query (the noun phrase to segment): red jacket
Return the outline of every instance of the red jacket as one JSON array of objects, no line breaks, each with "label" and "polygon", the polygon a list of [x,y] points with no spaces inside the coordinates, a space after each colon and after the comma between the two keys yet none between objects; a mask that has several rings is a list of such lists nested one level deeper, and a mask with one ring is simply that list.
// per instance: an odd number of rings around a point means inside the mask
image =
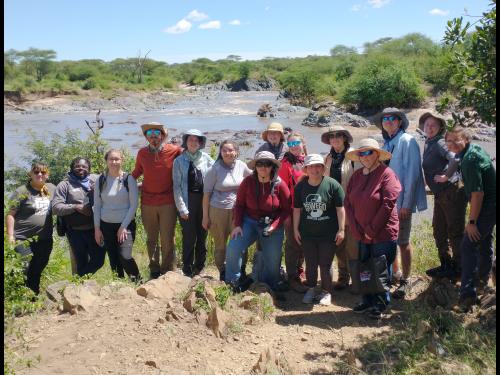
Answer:
[{"label": "red jacket", "polygon": [[[263,183],[257,182],[256,178],[253,174],[244,178],[237,192],[237,198],[234,207],[234,219],[233,217],[234,226],[242,226],[244,214],[255,220],[258,220],[263,217],[268,216],[273,220],[271,228],[274,229],[281,225],[290,214],[291,204],[290,193],[288,188],[282,180],[274,187],[274,195],[271,195],[271,182]],[[259,191],[258,203],[257,200],[257,188]]]},{"label": "red jacket", "polygon": [[294,192],[294,188],[304,174],[302,170],[303,163],[298,163],[292,164],[289,159],[285,156],[281,162],[281,166],[278,173],[280,178],[281,178],[288,188],[290,192],[291,196],[292,208],[293,206]]},{"label": "red jacket", "polygon": [[[377,243],[396,240],[398,238],[399,226],[399,222],[396,203],[401,190],[401,185],[394,171],[385,165],[381,165],[368,175],[363,175],[363,169],[356,170],[349,181],[344,202],[347,220],[353,236],[357,240],[366,243]],[[373,241],[368,241],[365,237],[365,232]]]},{"label": "red jacket", "polygon": [[142,174],[144,177],[141,190],[141,203],[145,205],[157,206],[167,204],[174,204],[172,171],[174,159],[181,154],[182,150],[179,146],[175,146],[170,144],[164,144],[161,150],[157,153],[151,152],[148,147],[141,148],[137,155],[135,167],[131,174],[137,180]]}]

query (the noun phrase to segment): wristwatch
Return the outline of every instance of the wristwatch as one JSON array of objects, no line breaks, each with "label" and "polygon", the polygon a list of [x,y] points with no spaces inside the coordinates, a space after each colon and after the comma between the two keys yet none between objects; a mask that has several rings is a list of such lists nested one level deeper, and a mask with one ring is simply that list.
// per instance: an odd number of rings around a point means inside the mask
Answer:
[{"label": "wristwatch", "polygon": [[470,219],[469,222],[469,224],[474,224],[475,225],[476,224],[476,220],[472,219]]}]

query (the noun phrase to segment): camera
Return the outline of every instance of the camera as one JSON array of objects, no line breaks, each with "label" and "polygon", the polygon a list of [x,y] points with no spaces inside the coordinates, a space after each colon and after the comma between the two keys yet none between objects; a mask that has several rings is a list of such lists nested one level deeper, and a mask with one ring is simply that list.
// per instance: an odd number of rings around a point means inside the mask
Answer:
[{"label": "camera", "polygon": [[262,234],[264,237],[268,237],[270,235],[270,231],[271,223],[272,222],[270,217],[266,216],[259,219],[258,224],[262,229]]}]

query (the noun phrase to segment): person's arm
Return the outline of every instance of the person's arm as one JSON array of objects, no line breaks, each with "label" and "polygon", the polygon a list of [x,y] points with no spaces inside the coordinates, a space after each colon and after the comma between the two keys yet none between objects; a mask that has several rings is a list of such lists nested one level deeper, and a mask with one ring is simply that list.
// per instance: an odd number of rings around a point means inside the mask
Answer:
[{"label": "person's arm", "polygon": [[[126,215],[122,221],[120,228],[126,229],[135,217],[138,206],[138,188],[137,183],[135,179],[132,175],[127,175],[129,191],[128,192],[129,204],[129,208]],[[122,188],[126,189],[124,186]]]},{"label": "person's arm", "polygon": [[16,211],[18,210],[12,209],[7,213],[5,220],[6,224],[6,230],[9,242],[12,244],[16,243],[15,242],[15,234],[14,230],[15,218]]},{"label": "person's arm", "polygon": [[459,165],[459,160],[456,159],[454,153],[448,150],[444,141],[444,139],[440,139],[435,146],[438,147],[439,154],[448,161],[448,164],[444,174],[440,175],[434,175],[434,182],[439,183],[445,183],[455,174],[458,169]]},{"label": "person's arm", "polygon": [[421,174],[421,162],[420,149],[415,139],[411,138],[408,143],[404,143],[403,146],[407,148],[403,152],[405,160],[405,170],[403,179],[401,183],[404,187],[403,194],[404,194],[401,207],[399,214],[401,219],[405,219],[409,217],[416,203],[415,201],[417,195],[418,181]]},{"label": "person's arm", "polygon": [[[481,240],[481,235],[477,227],[477,220],[481,211],[484,197],[484,191],[477,191],[472,193],[471,191],[469,220],[466,225],[465,230],[470,240],[476,242]],[[473,219],[474,224],[469,223]]]},{"label": "person's arm", "polygon": [[202,225],[205,230],[209,229],[211,224],[209,216],[209,204],[212,193],[205,192],[203,195],[202,205],[203,213]]},{"label": "person's arm", "polygon": [[66,203],[69,188],[68,181],[63,181],[57,185],[57,186],[52,203],[52,208],[54,213],[59,216],[67,216],[76,212],[77,208],[83,209],[83,204],[77,205],[79,204],[72,204]]},{"label": "person's arm", "polygon": [[246,208],[246,195],[253,193],[248,189],[249,184],[254,182],[252,176],[244,179],[238,189],[235,203],[233,207],[233,221],[234,227],[241,227],[243,223],[243,218]]},{"label": "person's arm", "polygon": [[352,190],[353,188],[352,181],[353,183],[352,176],[347,185],[347,190],[344,201],[344,209],[346,216],[346,225],[350,225],[349,226],[351,233],[356,240],[361,240],[364,236],[363,232],[360,225],[356,221],[354,213],[354,208],[351,202],[351,198],[354,199],[356,198],[352,196]]},{"label": "person's arm", "polygon": [[341,207],[336,207],[336,211],[338,223],[339,228],[337,233],[336,234],[335,241],[336,245],[340,245],[343,240],[344,240],[345,236],[345,211],[343,206]]},{"label": "person's arm", "polygon": [[279,207],[279,214],[277,218],[273,221],[269,227],[269,231],[272,232],[282,224],[284,224],[285,220],[290,216],[291,210],[291,202],[290,191],[283,181],[279,185],[278,189]]},{"label": "person's arm", "polygon": [[294,237],[297,243],[300,245],[302,244],[301,240],[301,236],[299,230],[300,219],[302,208],[298,208],[294,207],[293,210],[293,229]]},{"label": "person's arm", "polygon": [[203,184],[203,189],[204,193],[202,203],[203,212],[202,225],[205,230],[208,230],[210,226],[209,211],[209,207],[210,199],[214,191],[217,180],[217,170],[215,166],[211,166],[208,170],[205,176]]},{"label": "person's arm", "polygon": [[186,204],[183,199],[181,186],[182,186],[183,173],[182,169],[182,165],[180,158],[183,156],[179,156],[174,160],[173,167],[173,186],[174,198],[175,204],[180,215],[182,219],[186,220],[188,219],[189,211]]}]

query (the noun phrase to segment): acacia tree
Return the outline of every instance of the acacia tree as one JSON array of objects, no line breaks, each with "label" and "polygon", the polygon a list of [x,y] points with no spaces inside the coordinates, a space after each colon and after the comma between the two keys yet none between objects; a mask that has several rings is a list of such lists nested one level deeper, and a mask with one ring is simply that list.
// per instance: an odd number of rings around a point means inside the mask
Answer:
[{"label": "acacia tree", "polygon": [[17,53],[20,59],[22,59],[21,64],[24,65],[27,74],[35,74],[37,81],[41,81],[45,75],[49,73],[53,65],[53,61],[56,57],[56,52],[53,50],[44,50],[33,48],[23,51]]},{"label": "acacia tree", "polygon": [[[489,124],[496,124],[496,0],[489,4],[492,8],[483,14],[479,20],[472,24],[468,21],[464,26],[462,17],[448,21],[444,38],[444,42],[452,48],[453,56],[450,66],[460,87],[458,106],[458,110],[473,109],[472,113],[466,110],[462,113],[456,112],[452,114],[454,121],[466,126],[478,121],[482,121]],[[438,109],[443,110],[453,104],[445,97]],[[473,25],[476,29],[469,32]]]}]

